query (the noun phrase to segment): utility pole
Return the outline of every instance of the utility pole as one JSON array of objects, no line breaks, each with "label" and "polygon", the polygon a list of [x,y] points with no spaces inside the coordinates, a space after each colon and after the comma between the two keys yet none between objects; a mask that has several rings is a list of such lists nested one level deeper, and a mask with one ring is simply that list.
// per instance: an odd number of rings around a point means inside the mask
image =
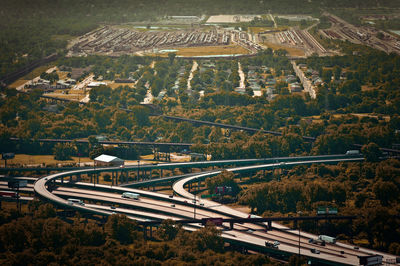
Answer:
[{"label": "utility pole", "polygon": [[[300,245],[300,224],[299,226],[300,221],[300,219],[297,224],[299,234],[298,237],[299,235],[298,244],[298,256],[300,260],[300,252],[301,254]],[[300,211],[298,212],[299,216],[301,216],[302,212]]]},{"label": "utility pole", "polygon": [[194,219],[196,219],[196,193],[195,192],[197,191],[194,191],[193,195],[194,193],[194,203],[193,201],[194,205]]},{"label": "utility pole", "polygon": [[140,164],[140,160],[138,160],[137,163],[138,163],[137,170],[137,181],[139,181],[139,170]]}]

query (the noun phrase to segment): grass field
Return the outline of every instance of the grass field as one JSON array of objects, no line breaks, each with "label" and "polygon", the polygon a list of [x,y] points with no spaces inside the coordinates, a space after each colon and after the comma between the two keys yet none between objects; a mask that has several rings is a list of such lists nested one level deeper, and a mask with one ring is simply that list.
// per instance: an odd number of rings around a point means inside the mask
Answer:
[{"label": "grass field", "polygon": [[62,99],[77,100],[82,100],[86,96],[82,93],[83,91],[76,90],[78,91],[72,91],[72,90],[67,94],[55,93],[45,94],[43,95],[48,96]]},{"label": "grass field", "polygon": [[20,86],[29,81],[30,80],[25,80],[21,79],[19,80],[18,80],[14,82],[7,87],[12,88],[18,88],[16,87]]},{"label": "grass field", "polygon": [[287,51],[292,56],[304,56],[305,54],[305,52],[301,49],[287,47],[277,44],[276,44],[269,42],[264,42],[263,45],[274,50],[283,49]]},{"label": "grass field", "polygon": [[[57,163],[65,164],[76,163],[80,162],[78,157],[73,157],[69,160],[65,161],[55,160],[53,155],[34,155],[20,154],[16,154],[14,159],[10,160],[7,160],[7,165],[15,164],[26,165],[47,164],[45,165],[54,164],[59,164]],[[81,163],[89,162],[93,162],[93,160],[92,160],[87,157],[81,157],[80,160]],[[4,160],[2,160],[2,162],[1,166],[4,166]]]},{"label": "grass field", "polygon": [[276,28],[272,27],[250,27],[248,28],[252,33],[257,34],[258,34],[258,33],[270,30],[274,30]]},{"label": "grass field", "polygon": [[280,26],[276,28],[274,27],[258,27],[254,26],[256,27],[249,27],[249,29],[252,33],[257,34],[261,32],[267,31],[270,30],[278,30],[283,31],[288,29],[290,27],[284,26]]},{"label": "grass field", "polygon": [[134,88],[135,87],[134,83],[117,83],[111,82],[113,83],[108,83],[108,87],[112,87],[110,88],[114,89],[121,86],[127,86],[131,88]]},{"label": "grass field", "polygon": [[57,71],[57,75],[58,74],[60,80],[67,79],[67,76],[68,72],[62,71]]},{"label": "grass field", "polygon": [[52,63],[50,63],[39,67],[35,69],[34,70],[23,77],[20,79],[25,80],[30,80],[34,78],[39,76],[48,69],[55,66],[54,65],[53,63]]},{"label": "grass field", "polygon": [[[248,50],[238,45],[226,45],[222,46],[208,46],[192,47],[172,48],[178,50],[176,53],[179,56],[183,56],[187,57],[194,56],[220,55],[237,54],[249,54]],[[159,54],[151,53],[146,55],[152,56],[167,57],[169,53],[159,53],[161,54]]]},{"label": "grass field", "polygon": [[75,37],[70,35],[66,34],[64,35],[53,35],[51,36],[51,40],[66,41],[68,41],[74,38]]},{"label": "grass field", "polygon": [[177,51],[177,55],[182,56],[200,56],[211,55],[232,54],[248,54],[249,52],[248,50],[240,46],[236,45],[227,45],[223,46],[213,46],[193,47],[177,48],[178,52]]}]

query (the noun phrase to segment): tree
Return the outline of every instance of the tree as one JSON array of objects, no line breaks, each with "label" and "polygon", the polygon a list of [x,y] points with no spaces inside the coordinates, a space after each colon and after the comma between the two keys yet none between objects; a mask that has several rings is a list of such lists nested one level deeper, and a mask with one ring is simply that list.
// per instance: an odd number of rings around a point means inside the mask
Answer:
[{"label": "tree", "polygon": [[200,229],[192,233],[191,236],[192,241],[191,242],[194,246],[194,248],[202,252],[206,250],[210,249],[217,252],[221,252],[223,249],[224,242],[220,235],[221,235],[221,231],[218,230],[215,226],[211,225],[207,225],[207,226]]},{"label": "tree", "polygon": [[89,158],[93,160],[95,158],[99,156],[104,153],[104,147],[101,145],[97,145],[99,146],[96,146],[92,149],[89,151]]},{"label": "tree", "polygon": [[371,143],[363,145],[361,149],[362,154],[363,154],[365,159],[370,162],[375,162],[379,161],[379,158],[382,154],[380,150],[378,145],[372,142]]},{"label": "tree", "polygon": [[145,126],[150,124],[149,116],[149,112],[150,113],[148,108],[141,106],[135,106],[130,109],[132,110],[134,115],[134,119],[135,123],[139,126]]},{"label": "tree", "polygon": [[59,160],[68,160],[72,157],[71,156],[75,155],[76,151],[76,147],[69,143],[57,143],[53,149],[54,159]]},{"label": "tree", "polygon": [[169,63],[171,65],[172,65],[176,56],[176,53],[170,53],[172,52],[168,53]]},{"label": "tree", "polygon": [[394,202],[398,201],[399,190],[396,185],[392,182],[384,181],[378,181],[373,187],[373,191],[377,199],[381,201],[382,206],[388,206],[390,202]]},{"label": "tree", "polygon": [[253,95],[254,97],[254,93],[253,89],[252,89],[248,87],[247,86],[245,90],[248,95],[252,97]]},{"label": "tree", "polygon": [[137,231],[138,225],[134,222],[123,215],[110,215],[105,225],[105,230],[110,238],[114,239],[118,241],[122,244],[131,244],[134,239],[141,239],[142,235]]},{"label": "tree", "polygon": [[206,179],[206,184],[208,191],[210,194],[214,194],[216,191],[216,187],[221,186],[227,187],[231,187],[231,191],[232,191],[230,195],[234,197],[235,196],[239,193],[241,189],[234,179],[235,175],[232,172],[224,171],[223,172],[215,177],[209,178]]},{"label": "tree", "polygon": [[157,231],[157,235],[163,240],[165,241],[169,241],[175,239],[175,238],[181,229],[182,227],[181,225],[176,223],[172,220],[171,219],[167,219],[163,221],[161,225],[158,229]]},{"label": "tree", "polygon": [[361,91],[361,86],[359,81],[354,79],[353,80],[349,80],[343,83],[343,84],[339,89],[340,92],[344,94],[348,93],[352,93]]},{"label": "tree", "polygon": [[333,74],[335,79],[338,80],[340,79],[341,72],[341,68],[338,66],[334,66],[333,70]]},{"label": "tree", "polygon": [[376,35],[376,37],[382,40],[383,38],[384,40],[384,35],[380,30]]}]

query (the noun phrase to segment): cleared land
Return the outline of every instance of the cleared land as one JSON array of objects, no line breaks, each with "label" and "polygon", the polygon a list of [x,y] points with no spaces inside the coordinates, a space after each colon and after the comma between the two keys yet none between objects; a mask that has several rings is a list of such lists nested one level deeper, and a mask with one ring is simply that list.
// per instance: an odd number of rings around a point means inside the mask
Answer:
[{"label": "cleared land", "polygon": [[178,48],[177,51],[178,49],[177,55],[182,56],[196,56],[213,55],[234,54],[249,54],[248,50],[240,46],[236,45],[229,45],[225,46],[212,46],[198,47],[194,47]]},{"label": "cleared land", "polygon": [[260,17],[260,15],[217,15],[213,16],[210,16],[206,23],[232,23],[245,22],[249,22],[255,18],[253,17]]},{"label": "cleared land", "polygon": [[274,50],[283,49],[287,51],[291,56],[304,56],[305,54],[305,52],[303,50],[295,48],[292,48],[269,42],[264,42],[263,45]]},{"label": "cleared land", "polygon": [[19,80],[18,80],[14,82],[7,87],[11,88],[16,88],[24,84],[30,80],[21,79]]},{"label": "cleared land", "polygon": [[113,89],[117,88],[121,86],[129,86],[127,87],[133,88],[135,87],[134,83],[119,83],[109,82],[111,83],[106,82],[108,83],[107,86],[112,88]]},{"label": "cleared land", "polygon": [[[59,161],[61,160],[55,160],[53,155],[34,155],[20,154],[16,154],[14,159],[10,160],[7,161],[7,165],[15,164],[28,165],[44,164],[48,165],[53,164],[59,164],[57,163],[65,164],[76,163],[80,162],[78,157],[71,157],[71,160]],[[92,160],[87,157],[81,157],[80,160],[81,163],[89,162],[93,162]],[[4,162],[0,165],[4,166]]]},{"label": "cleared land", "polygon": [[34,78],[39,76],[44,72],[50,68],[54,67],[54,63],[50,63],[45,65],[44,65],[34,69],[34,70],[23,77],[22,76],[21,80],[30,80],[34,79]]}]

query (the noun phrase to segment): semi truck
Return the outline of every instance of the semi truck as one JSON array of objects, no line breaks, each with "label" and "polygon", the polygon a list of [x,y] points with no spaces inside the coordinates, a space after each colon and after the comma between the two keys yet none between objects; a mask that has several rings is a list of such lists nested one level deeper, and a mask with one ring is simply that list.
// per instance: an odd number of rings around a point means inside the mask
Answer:
[{"label": "semi truck", "polygon": [[122,195],[122,198],[129,198],[138,200],[140,196],[139,194],[135,193],[128,192],[124,192]]},{"label": "semi truck", "polygon": [[325,235],[319,235],[318,238],[319,240],[324,241],[327,243],[331,243],[332,244],[336,243],[336,238]]}]

